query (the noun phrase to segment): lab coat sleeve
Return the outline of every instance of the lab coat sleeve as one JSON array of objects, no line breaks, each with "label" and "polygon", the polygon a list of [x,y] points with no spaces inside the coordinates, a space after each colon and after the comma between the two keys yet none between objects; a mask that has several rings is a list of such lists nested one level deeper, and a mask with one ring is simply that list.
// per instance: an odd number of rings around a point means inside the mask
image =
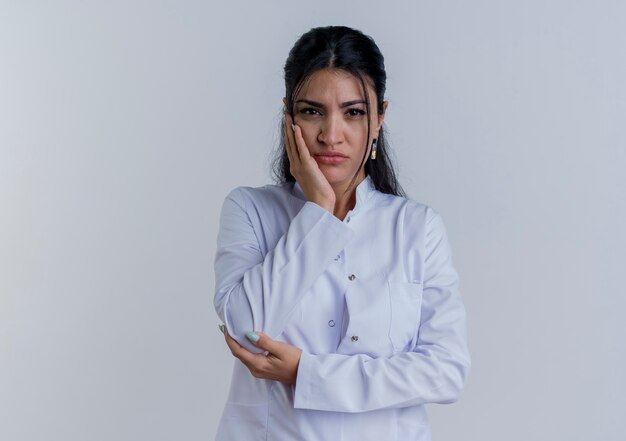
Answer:
[{"label": "lab coat sleeve", "polygon": [[364,354],[349,355],[335,354],[314,355],[303,352],[299,365],[294,400],[294,408],[344,412],[362,412],[386,408],[398,408],[430,403],[450,403],[457,400],[462,390],[469,370],[470,360],[466,339],[465,311],[458,288],[458,277],[452,263],[450,250],[444,226],[438,213],[433,213],[427,224],[425,269],[421,319],[416,343],[410,352],[400,352],[388,357],[373,358]]},{"label": "lab coat sleeve", "polygon": [[215,273],[216,287],[214,299],[215,309],[232,337],[249,350],[259,352],[245,337],[246,332],[261,331],[272,337],[279,335],[296,306],[318,277],[344,247],[353,235],[353,231],[330,213],[315,203],[307,202],[292,220],[287,230],[278,241],[275,247],[264,255],[246,208],[249,202],[241,189],[235,189],[226,199],[222,208],[215,261]]}]

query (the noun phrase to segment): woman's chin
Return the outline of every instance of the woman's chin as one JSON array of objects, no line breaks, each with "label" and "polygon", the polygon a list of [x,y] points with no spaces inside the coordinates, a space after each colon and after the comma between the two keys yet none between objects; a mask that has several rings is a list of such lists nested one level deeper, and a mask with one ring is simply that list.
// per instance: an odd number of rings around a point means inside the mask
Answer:
[{"label": "woman's chin", "polygon": [[[338,190],[345,191],[345,188],[352,183],[354,177],[354,173],[350,174],[344,173],[334,173],[321,169],[326,179],[333,188],[333,189]],[[360,182],[360,177],[356,177],[356,183]]]}]

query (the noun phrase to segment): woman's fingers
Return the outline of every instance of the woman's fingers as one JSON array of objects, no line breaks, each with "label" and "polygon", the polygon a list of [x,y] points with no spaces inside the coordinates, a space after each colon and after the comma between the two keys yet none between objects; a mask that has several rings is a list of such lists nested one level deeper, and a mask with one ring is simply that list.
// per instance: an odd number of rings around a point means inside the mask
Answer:
[{"label": "woman's fingers", "polygon": [[224,334],[227,345],[235,357],[240,358],[240,354],[245,356],[245,352],[255,355],[246,349],[241,345],[234,339],[229,335],[227,330],[225,329]]},{"label": "woman's fingers", "polygon": [[242,362],[248,369],[254,377],[259,378],[279,381],[294,385],[297,374],[297,370],[302,350],[282,342],[275,341],[271,339],[263,333],[259,333],[260,338],[255,345],[261,349],[265,349],[266,353],[259,354],[251,352],[237,342],[225,332],[225,336],[226,342],[232,354]]},{"label": "woman's fingers", "polygon": [[301,128],[295,124],[291,116],[288,112],[285,112],[285,141],[287,153],[292,171],[292,172],[298,181],[299,176],[295,176],[301,171],[307,172],[307,170],[301,170],[311,165],[311,156],[302,134]]},{"label": "woman's fingers", "polygon": [[285,121],[284,128],[285,140],[286,148],[289,160],[291,165],[297,165],[293,162],[300,159],[297,149],[296,143],[294,138],[293,125],[293,120],[288,112],[285,112]]},{"label": "woman's fingers", "polygon": [[226,342],[232,354],[248,367],[249,370],[258,370],[259,365],[261,365],[265,360],[266,356],[263,354],[257,354],[249,351],[226,333],[225,334]]},{"label": "woman's fingers", "polygon": [[259,336],[259,340],[254,343],[255,346],[274,355],[279,359],[283,359],[287,353],[289,348],[294,347],[288,344],[278,341],[274,340],[265,334],[261,332],[255,332]]},{"label": "woman's fingers", "polygon": [[311,156],[302,134],[301,128],[296,125],[293,132],[295,143],[299,156],[302,161],[308,161]]}]

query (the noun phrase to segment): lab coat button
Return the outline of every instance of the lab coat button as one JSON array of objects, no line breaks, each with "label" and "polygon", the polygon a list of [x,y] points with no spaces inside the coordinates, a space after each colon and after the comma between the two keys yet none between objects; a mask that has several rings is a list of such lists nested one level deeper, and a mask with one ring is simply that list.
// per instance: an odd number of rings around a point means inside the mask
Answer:
[{"label": "lab coat button", "polygon": [[351,341],[354,342],[358,341],[358,337],[359,338],[357,335],[353,335],[351,338]]},{"label": "lab coat button", "polygon": [[347,217],[346,222],[349,223],[350,223],[351,219],[351,217]]},{"label": "lab coat button", "polygon": [[335,322],[334,320],[330,320],[328,323],[329,328],[330,327],[334,327],[335,326]]},{"label": "lab coat button", "polygon": [[351,281],[355,280],[356,276],[353,274],[352,274],[348,277],[350,281]]}]

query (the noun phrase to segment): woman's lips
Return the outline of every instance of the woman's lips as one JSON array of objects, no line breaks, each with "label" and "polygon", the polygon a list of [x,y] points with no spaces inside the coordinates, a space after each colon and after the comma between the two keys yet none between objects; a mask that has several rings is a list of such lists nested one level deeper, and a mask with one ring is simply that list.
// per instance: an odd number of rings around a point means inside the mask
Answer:
[{"label": "woman's lips", "polygon": [[338,153],[320,153],[314,155],[314,157],[318,163],[327,164],[331,165],[336,164],[342,163],[348,159],[348,157],[342,154]]}]

